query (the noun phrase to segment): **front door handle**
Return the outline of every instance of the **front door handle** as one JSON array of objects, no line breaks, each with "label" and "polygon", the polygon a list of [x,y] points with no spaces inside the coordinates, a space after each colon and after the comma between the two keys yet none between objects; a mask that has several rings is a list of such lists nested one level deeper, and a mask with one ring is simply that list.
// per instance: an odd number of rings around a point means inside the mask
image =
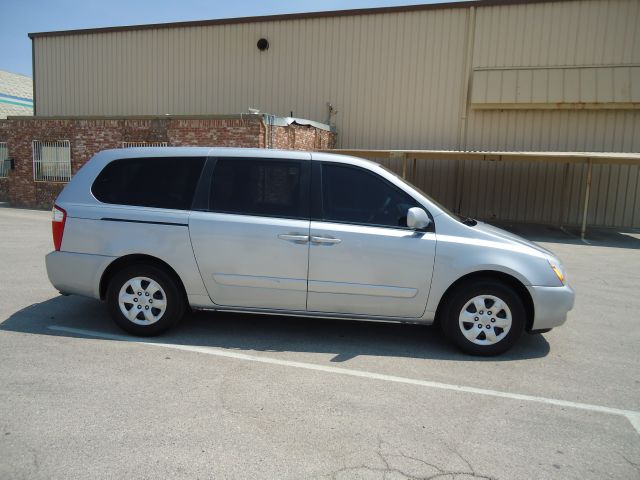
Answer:
[{"label": "front door handle", "polygon": [[341,243],[341,239],[328,237],[316,236],[311,236],[310,238],[312,243],[319,244],[337,244]]},{"label": "front door handle", "polygon": [[302,244],[306,243],[310,240],[308,235],[304,235],[297,233],[291,233],[289,234],[279,234],[278,237],[279,239],[287,241],[291,241],[295,243]]}]

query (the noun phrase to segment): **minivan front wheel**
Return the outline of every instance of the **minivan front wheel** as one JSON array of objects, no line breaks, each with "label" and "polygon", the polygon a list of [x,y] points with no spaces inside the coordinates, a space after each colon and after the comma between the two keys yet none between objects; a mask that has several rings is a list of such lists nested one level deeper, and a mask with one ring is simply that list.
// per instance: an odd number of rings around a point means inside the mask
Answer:
[{"label": "minivan front wheel", "polygon": [[136,264],[124,268],[115,274],[109,283],[107,294],[107,302],[112,317],[118,326],[129,333],[140,336],[151,336],[160,334],[175,325],[182,317],[184,313],[184,299],[175,281],[163,270],[153,265],[141,264]]},{"label": "minivan front wheel", "polygon": [[507,351],[518,339],[524,330],[526,315],[523,303],[517,292],[508,285],[490,280],[482,280],[476,283],[461,285],[450,297],[446,311],[445,330],[448,337],[464,352],[475,355],[496,355]]}]

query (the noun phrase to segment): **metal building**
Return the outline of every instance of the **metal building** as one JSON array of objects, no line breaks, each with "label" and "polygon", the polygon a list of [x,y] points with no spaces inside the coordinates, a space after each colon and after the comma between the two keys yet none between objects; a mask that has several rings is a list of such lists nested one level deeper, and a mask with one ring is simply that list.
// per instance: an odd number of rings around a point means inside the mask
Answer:
[{"label": "metal building", "polygon": [[[250,106],[277,115],[293,115],[336,125],[339,147],[373,149],[429,149],[525,151],[640,152],[640,2],[636,0],[481,0],[467,2],[121,27],[29,34],[33,42],[35,109],[38,116],[208,114],[246,112]],[[412,176],[420,186],[444,190],[435,197],[457,210],[465,205],[481,218],[575,224],[581,222],[585,179],[592,179],[583,165],[537,164],[533,166],[434,161],[419,162]],[[589,205],[588,224],[640,228],[640,165],[604,165],[593,167],[595,197]],[[549,192],[563,204],[561,213],[550,199]],[[518,204],[513,197],[528,191],[528,198]],[[464,197],[454,201],[453,184]],[[500,195],[497,184],[510,191]]]},{"label": "metal building", "polygon": [[[260,17],[30,34],[33,41],[36,115],[115,115],[240,113],[252,107],[271,113],[328,121],[328,102],[337,112],[330,120],[337,126],[339,146],[351,148],[419,148],[529,150],[640,151],[640,4],[637,0],[485,1]],[[268,41],[268,49],[258,50],[257,43],[262,37]]]}]

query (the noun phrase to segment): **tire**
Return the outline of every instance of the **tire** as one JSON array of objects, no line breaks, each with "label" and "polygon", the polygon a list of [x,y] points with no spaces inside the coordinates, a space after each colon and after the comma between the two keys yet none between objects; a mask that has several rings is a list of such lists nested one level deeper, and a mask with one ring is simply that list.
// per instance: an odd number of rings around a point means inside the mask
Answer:
[{"label": "tire", "polygon": [[504,283],[490,279],[481,279],[460,285],[448,298],[445,306],[442,326],[446,336],[461,350],[468,354],[482,356],[490,356],[502,354],[511,348],[523,333],[526,322],[526,311],[520,295],[511,287]]},{"label": "tire", "polygon": [[125,331],[136,336],[153,336],[161,334],[178,323],[184,315],[185,309],[185,299],[175,280],[163,269],[151,264],[140,263],[128,266],[117,272],[111,279],[108,286],[106,297],[109,311],[116,324]]}]

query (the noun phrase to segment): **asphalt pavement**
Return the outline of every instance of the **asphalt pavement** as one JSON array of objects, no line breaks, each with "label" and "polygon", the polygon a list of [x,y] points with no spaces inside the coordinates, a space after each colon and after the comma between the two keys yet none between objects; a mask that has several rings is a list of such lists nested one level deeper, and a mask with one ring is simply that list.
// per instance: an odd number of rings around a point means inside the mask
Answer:
[{"label": "asphalt pavement", "polygon": [[541,227],[509,226],[553,251],[563,260],[578,297],[566,325],[543,335],[525,335],[513,350],[502,356],[488,359],[465,356],[449,345],[435,327],[250,315],[202,313],[190,314],[177,328],[153,340],[128,337],[112,323],[102,302],[75,296],[61,297],[48,282],[43,256],[52,249],[49,212],[2,207],[0,211],[0,479],[98,478],[315,479],[627,479],[640,478],[640,232],[591,231],[589,244],[581,242],[575,232]]}]

